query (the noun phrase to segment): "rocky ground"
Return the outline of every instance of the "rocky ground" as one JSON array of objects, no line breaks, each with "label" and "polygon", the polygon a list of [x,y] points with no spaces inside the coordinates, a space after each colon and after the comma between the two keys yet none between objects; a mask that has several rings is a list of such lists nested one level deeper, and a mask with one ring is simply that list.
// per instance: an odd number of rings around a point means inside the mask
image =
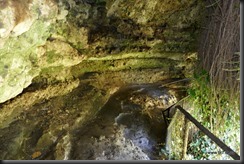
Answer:
[{"label": "rocky ground", "polygon": [[[34,86],[21,95],[17,98],[2,105],[3,111],[11,109],[13,114],[9,115],[9,111],[5,113],[5,117],[2,120],[0,141],[2,145],[0,149],[2,159],[102,159],[122,159],[126,160],[135,159],[159,159],[160,144],[164,142],[166,134],[166,127],[160,110],[156,108],[157,104],[162,101],[162,96],[168,95],[173,98],[171,102],[167,98],[163,101],[173,103],[174,99],[174,94],[178,98],[177,90],[169,92],[165,87],[159,88],[159,84],[132,85],[124,88],[116,88],[115,86],[106,92],[96,87],[95,83],[86,83],[86,85],[81,85],[77,80],[72,83],[68,83],[58,84],[37,90],[33,90]],[[143,104],[154,104],[154,108]],[[59,93],[60,90],[68,92]],[[171,104],[165,104],[166,107]]]},{"label": "rocky ground", "polygon": [[[132,88],[126,92],[125,97],[119,94],[118,100],[113,99],[118,105],[108,103],[114,93],[120,93],[120,89],[127,86],[162,83],[167,79],[178,78],[186,78],[191,76],[193,64],[196,60],[195,45],[195,39],[198,33],[202,14],[201,9],[202,3],[196,0],[178,1],[146,0],[142,1],[100,0],[48,0],[44,1],[38,0],[32,1],[0,0],[0,115],[0,159],[76,159],[82,158],[105,159],[121,158],[136,159],[146,159],[157,158],[155,154],[151,155],[150,151],[159,152],[153,148],[164,136],[161,130],[162,123],[161,114],[156,108],[163,109],[161,101],[170,99],[172,94],[178,98],[177,93],[168,91],[163,89],[151,88],[151,92],[144,88]],[[87,125],[92,130],[93,126],[86,124],[100,114],[109,128],[117,127],[117,132],[107,131],[108,135],[101,134],[97,128],[96,140],[90,142],[91,147],[102,147],[108,141],[111,149],[110,156],[99,149],[91,158],[89,153],[85,156],[76,155],[74,150],[82,149],[76,142],[82,143],[78,137]],[[160,140],[148,136],[148,129],[155,129],[143,125],[150,125],[157,124],[159,134],[155,132],[151,135],[160,136]],[[137,156],[123,156],[124,150],[136,152]],[[136,118],[140,116],[139,121],[131,119],[131,127],[124,123],[124,119]],[[139,114],[122,114],[122,109],[139,112]],[[143,134],[142,140],[131,137],[131,133],[138,137]],[[150,143],[147,149],[138,143]],[[131,142],[130,150],[124,146]],[[136,133],[132,133],[136,128],[141,129]],[[93,136],[86,133],[87,139]],[[122,149],[120,154],[116,153],[118,149]],[[118,119],[117,126],[114,118]],[[154,123],[149,121],[154,119]]]}]

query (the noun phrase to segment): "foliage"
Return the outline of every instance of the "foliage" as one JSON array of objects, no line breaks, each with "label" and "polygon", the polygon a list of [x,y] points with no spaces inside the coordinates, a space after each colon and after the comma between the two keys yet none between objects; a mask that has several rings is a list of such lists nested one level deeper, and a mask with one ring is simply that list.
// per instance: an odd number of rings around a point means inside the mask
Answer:
[{"label": "foliage", "polygon": [[208,148],[211,148],[211,144],[209,139],[208,141],[205,136],[199,131],[193,136],[193,141],[195,142],[192,142],[189,144],[188,151],[189,154],[194,154],[194,158],[198,160],[208,160],[209,157]]},{"label": "foliage", "polygon": [[207,121],[205,125],[203,126],[208,126],[209,117],[211,114],[210,106],[210,102],[209,102],[211,97],[210,93],[209,80],[209,76],[205,70],[198,74],[194,73],[194,79],[191,88],[188,89],[188,93],[194,104],[197,104],[199,109],[198,114],[196,110],[194,114],[197,116],[201,116],[199,118],[200,121],[206,120]]},{"label": "foliage", "polygon": [[[193,78],[192,87],[187,91],[190,96],[190,102],[192,102],[194,110],[191,111],[192,115],[221,140],[227,145],[240,155],[240,80],[239,76],[240,70],[239,54],[240,48],[240,23],[239,19],[240,15],[240,2],[234,0],[230,1],[210,0],[206,1],[207,16],[205,21],[206,27],[202,34],[202,38],[199,45],[199,58],[200,62],[196,70],[198,71]],[[217,146],[210,142],[209,138],[197,134],[193,140],[189,145],[188,149],[188,153],[193,155],[195,159],[229,159],[222,153],[211,154],[206,155],[206,148],[211,147],[213,152],[217,152],[222,151]]]},{"label": "foliage", "polygon": [[159,154],[163,160],[177,160],[177,155],[173,152],[170,153],[168,149],[164,146],[161,148],[161,152],[160,150]]},{"label": "foliage", "polygon": [[[214,134],[222,140],[225,144],[229,146],[238,153],[240,150],[240,118],[239,99],[234,100],[233,98],[230,98],[230,95],[227,91],[223,90],[220,92],[214,89],[214,88],[210,81],[209,74],[204,69],[203,71],[194,75],[192,85],[190,89],[188,89],[188,93],[190,97],[190,102],[193,102],[194,110],[190,112],[192,115]],[[204,137],[197,135],[189,145],[189,153],[194,153],[194,158],[199,159],[210,159],[209,155],[206,155],[206,148],[210,147],[214,147],[210,140],[205,135]],[[218,152],[221,150],[216,150],[217,148],[215,145],[215,150],[210,150],[213,152]],[[211,158],[217,158],[213,156],[216,154],[211,154]],[[220,157],[216,159],[223,158],[224,157]],[[218,153],[215,155],[219,155]]]}]

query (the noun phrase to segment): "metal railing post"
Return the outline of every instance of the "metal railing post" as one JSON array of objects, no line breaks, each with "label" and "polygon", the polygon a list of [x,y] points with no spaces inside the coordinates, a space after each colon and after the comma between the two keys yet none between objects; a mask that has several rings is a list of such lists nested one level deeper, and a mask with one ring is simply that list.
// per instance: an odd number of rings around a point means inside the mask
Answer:
[{"label": "metal railing post", "polygon": [[225,153],[229,155],[235,160],[240,160],[240,156],[224,143],[217,137],[213,134],[199,122],[193,117],[185,110],[179,105],[176,106],[172,108],[176,108],[180,110],[185,116],[186,117],[192,122],[204,133],[212,140],[223,150],[224,150]]}]

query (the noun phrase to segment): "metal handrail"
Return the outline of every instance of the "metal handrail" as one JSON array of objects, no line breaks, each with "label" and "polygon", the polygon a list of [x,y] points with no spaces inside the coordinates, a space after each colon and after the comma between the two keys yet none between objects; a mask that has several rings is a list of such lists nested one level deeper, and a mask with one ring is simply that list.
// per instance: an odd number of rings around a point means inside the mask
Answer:
[{"label": "metal handrail", "polygon": [[199,122],[189,113],[179,105],[175,106],[176,105],[173,105],[167,109],[166,110],[162,112],[165,119],[165,117],[164,112],[167,111],[169,112],[170,109],[173,108],[179,109],[181,113],[183,113],[187,119],[191,121],[193,123],[205,134],[221,148],[225,153],[229,155],[235,160],[240,160],[240,156],[228,146],[224,143],[217,137],[206,128]]}]

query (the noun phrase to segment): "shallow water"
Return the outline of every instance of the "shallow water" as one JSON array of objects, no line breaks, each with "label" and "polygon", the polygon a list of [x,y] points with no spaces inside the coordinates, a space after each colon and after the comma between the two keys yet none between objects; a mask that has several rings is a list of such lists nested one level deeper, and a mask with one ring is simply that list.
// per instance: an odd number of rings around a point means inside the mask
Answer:
[{"label": "shallow water", "polygon": [[[57,91],[48,89],[37,92],[29,88],[21,95],[17,99],[2,105],[2,111],[8,110],[12,107],[16,117],[12,118],[9,124],[2,124],[0,130],[0,159],[41,159],[102,160],[145,160],[160,159],[159,151],[165,141],[167,130],[161,111],[165,109],[177,100],[183,92],[179,90],[160,86],[168,81],[156,83],[126,85],[120,88],[110,85],[106,88],[99,89],[95,84],[98,79],[91,79],[80,81],[74,89],[66,94],[54,96],[49,98],[35,99],[35,95],[39,96],[45,92],[57,92],[62,88],[68,88],[71,84],[65,84],[54,86],[53,88],[57,87]],[[6,123],[9,117],[6,117]],[[30,105],[26,105],[31,101]]]},{"label": "shallow water", "polygon": [[[161,112],[173,103],[165,104],[161,104],[161,109],[154,108],[147,113],[143,113],[145,106],[141,103],[148,103],[144,101],[150,100],[157,105],[158,101],[161,101],[159,96],[167,96],[173,98],[177,101],[175,97],[169,93],[167,88],[159,88],[158,85],[146,84],[148,85],[135,85],[127,86],[121,89],[114,94],[94,118],[74,133],[72,141],[73,143],[70,156],[71,159],[90,159],[88,160],[101,159],[138,160],[143,160],[148,159],[153,160],[160,159],[159,151],[162,145],[165,141],[167,131],[167,127],[164,120]],[[108,142],[106,147],[100,146],[107,142]],[[129,156],[133,151],[136,156]],[[142,151],[146,155],[142,156]],[[118,140],[123,140],[119,142]]]}]

